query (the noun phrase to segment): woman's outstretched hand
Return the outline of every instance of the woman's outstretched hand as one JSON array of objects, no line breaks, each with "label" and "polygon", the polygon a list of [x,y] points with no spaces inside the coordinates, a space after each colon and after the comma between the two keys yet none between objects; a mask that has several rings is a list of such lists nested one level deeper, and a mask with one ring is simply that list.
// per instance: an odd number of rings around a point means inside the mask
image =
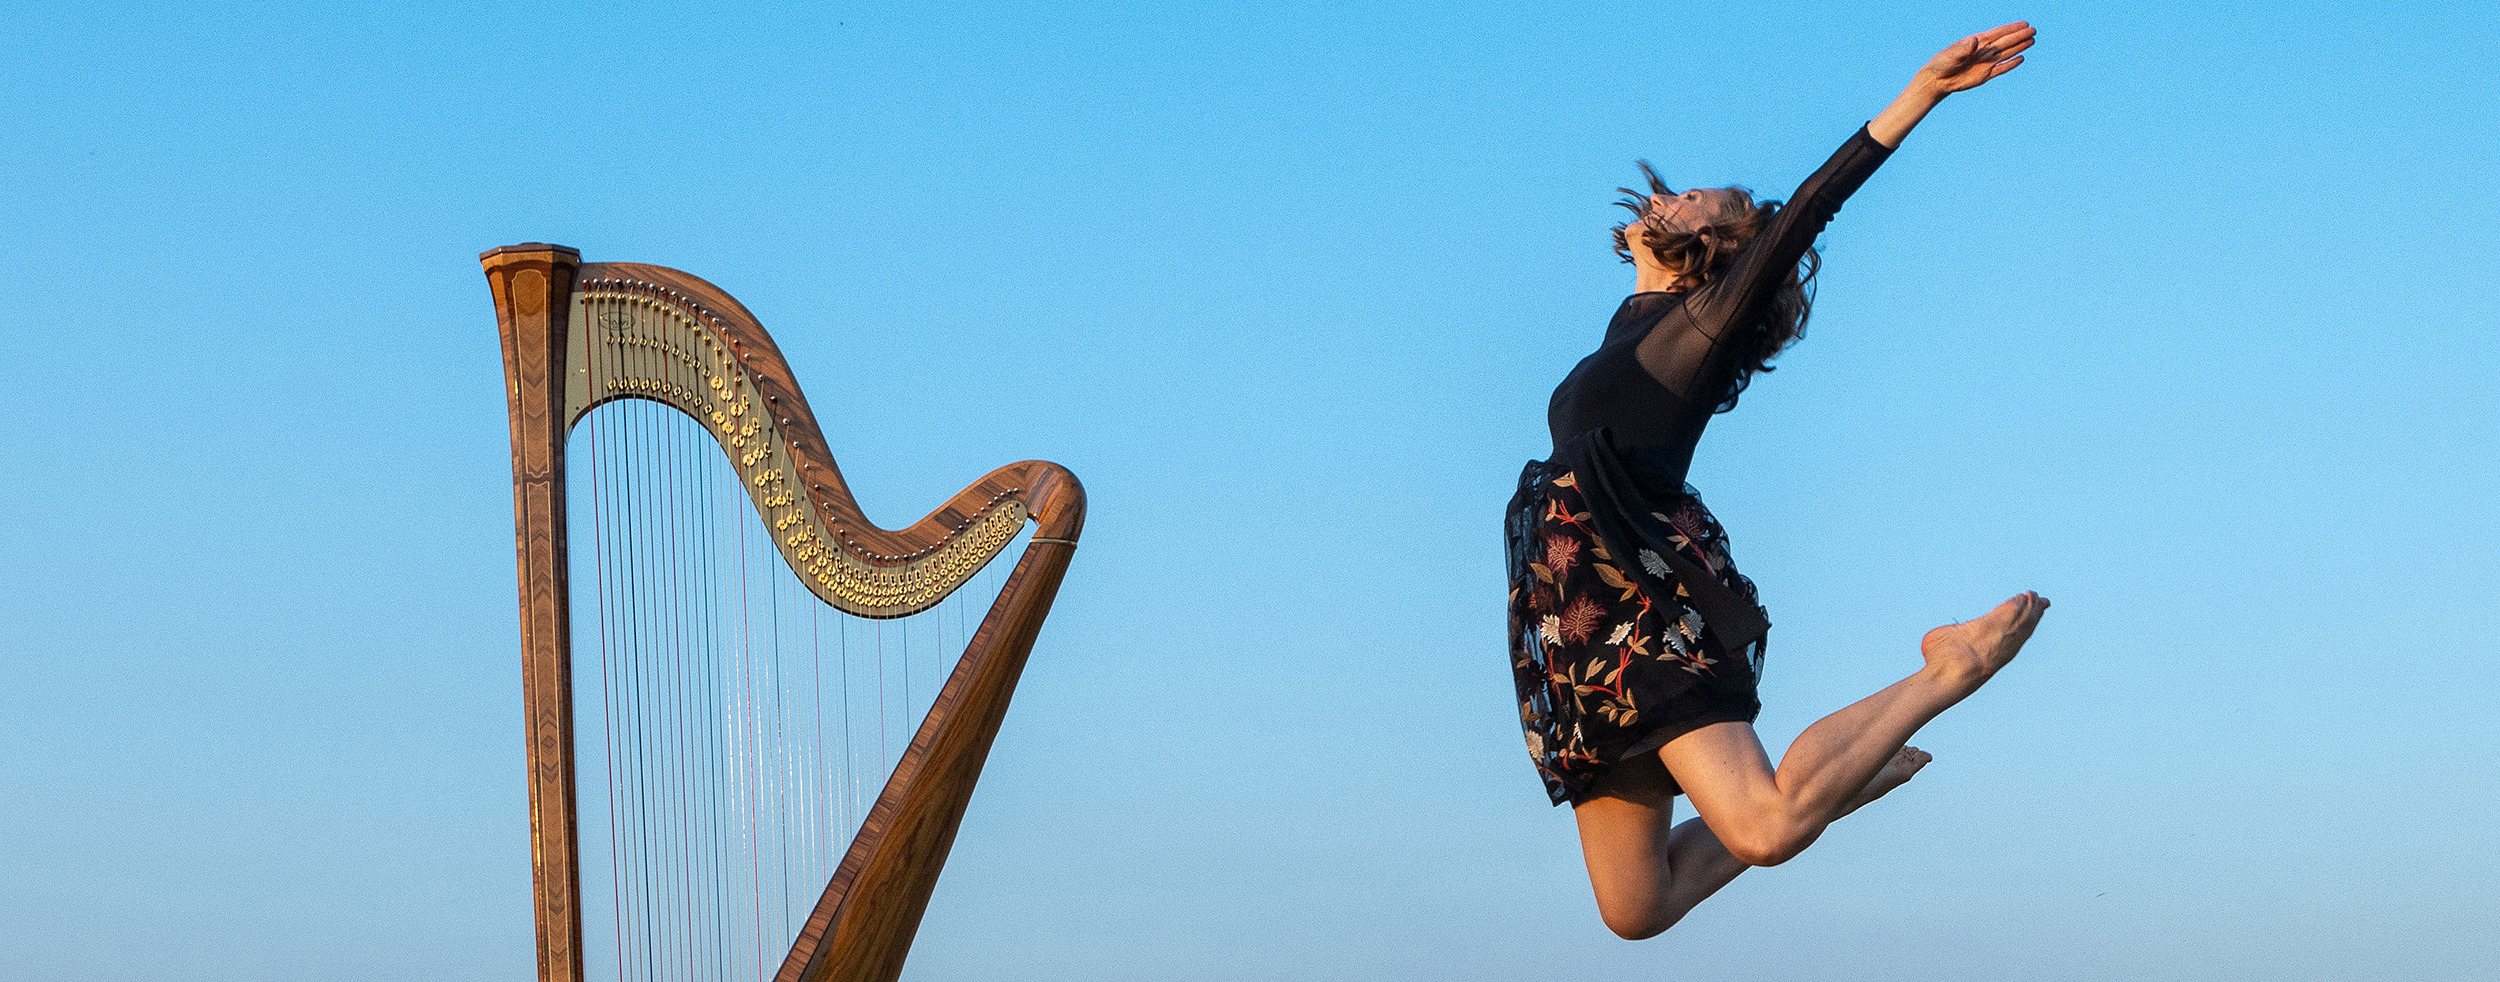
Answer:
[{"label": "woman's outstretched hand", "polygon": [[2014,22],[1964,38],[1941,51],[1919,70],[1917,79],[1933,87],[1940,95],[1970,90],[2010,71],[2023,62],[2021,54],[2035,43],[2036,31],[2026,22]]},{"label": "woman's outstretched hand", "polygon": [[1975,88],[2012,70],[2024,60],[2021,54],[2033,45],[2037,32],[2026,22],[2015,22],[1964,38],[1942,50],[1917,72],[1911,84],[1881,113],[1867,124],[1869,135],[1885,147],[1895,147],[1947,95]]}]

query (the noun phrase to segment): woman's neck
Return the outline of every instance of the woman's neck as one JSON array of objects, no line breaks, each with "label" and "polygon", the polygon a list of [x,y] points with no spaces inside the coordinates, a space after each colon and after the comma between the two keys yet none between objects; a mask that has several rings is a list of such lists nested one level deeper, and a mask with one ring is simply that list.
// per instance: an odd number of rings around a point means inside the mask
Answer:
[{"label": "woman's neck", "polygon": [[1650,264],[1637,264],[1635,293],[1660,292],[1683,292],[1699,285],[1697,281],[1689,279],[1674,271]]}]

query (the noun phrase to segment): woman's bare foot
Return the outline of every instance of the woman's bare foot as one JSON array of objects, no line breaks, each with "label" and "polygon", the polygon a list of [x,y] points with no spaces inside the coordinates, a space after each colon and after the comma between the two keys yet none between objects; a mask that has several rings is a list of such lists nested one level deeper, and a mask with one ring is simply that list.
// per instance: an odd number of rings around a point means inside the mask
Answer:
[{"label": "woman's bare foot", "polygon": [[1920,646],[1929,671],[1966,693],[1977,689],[2014,658],[2033,631],[2051,602],[2035,593],[2027,591],[2008,600],[1978,619],[1935,628],[1925,635]]},{"label": "woman's bare foot", "polygon": [[1932,755],[1912,746],[1904,746],[1844,808],[1841,814],[1846,815],[1881,797],[1910,780],[1918,771],[1934,759]]}]

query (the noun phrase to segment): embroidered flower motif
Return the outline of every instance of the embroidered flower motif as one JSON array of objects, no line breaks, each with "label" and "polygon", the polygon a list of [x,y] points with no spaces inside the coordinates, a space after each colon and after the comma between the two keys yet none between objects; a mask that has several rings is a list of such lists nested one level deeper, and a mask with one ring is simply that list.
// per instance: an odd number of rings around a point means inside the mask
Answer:
[{"label": "embroidered flower motif", "polygon": [[1671,515],[1653,512],[1652,516],[1670,525],[1680,534],[1670,538],[1677,547],[1694,553],[1712,573],[1717,573],[1726,566],[1726,556],[1723,549],[1718,548],[1707,515],[1698,507],[1688,502],[1680,507]]},{"label": "embroidered flower motif", "polygon": [[1651,550],[1644,548],[1638,551],[1638,558],[1644,570],[1654,577],[1665,578],[1671,576],[1671,569],[1661,556]]},{"label": "embroidered flower motif", "polygon": [[1545,538],[1545,565],[1558,580],[1579,562],[1578,555],[1580,544],[1578,540],[1559,534],[1547,534]]},{"label": "embroidered flower motif", "polygon": [[1687,610],[1682,617],[1675,622],[1675,628],[1688,640],[1698,643],[1701,633],[1706,627],[1697,612]]},{"label": "embroidered flower motif", "polygon": [[1562,643],[1560,631],[1560,620],[1558,616],[1553,614],[1546,614],[1540,620],[1538,630],[1545,643],[1549,645],[1558,645]]},{"label": "embroidered flower motif", "polygon": [[1680,656],[1678,660],[1682,668],[1697,675],[1716,675],[1709,667],[1715,665],[1716,660],[1699,651],[1695,651]]},{"label": "embroidered flower motif", "polygon": [[1557,629],[1565,641],[1572,644],[1580,644],[1588,641],[1604,614],[1603,608],[1586,596],[1577,596],[1560,616]]},{"label": "embroidered flower motif", "polygon": [[1629,601],[1638,595],[1639,588],[1613,566],[1602,563],[1591,563],[1591,568],[1606,585],[1619,591],[1618,601]]},{"label": "embroidered flower motif", "polygon": [[1617,625],[1607,638],[1604,643],[1610,645],[1621,645],[1630,635],[1634,627],[1634,622],[1626,621]]}]

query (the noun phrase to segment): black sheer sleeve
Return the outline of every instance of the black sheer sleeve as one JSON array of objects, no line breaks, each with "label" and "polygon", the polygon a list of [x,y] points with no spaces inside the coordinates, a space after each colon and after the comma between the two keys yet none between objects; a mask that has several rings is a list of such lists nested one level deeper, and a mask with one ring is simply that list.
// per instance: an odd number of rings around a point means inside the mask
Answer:
[{"label": "black sheer sleeve", "polygon": [[1638,360],[1653,377],[1683,398],[1693,398],[1692,386],[1722,347],[1716,343],[1728,335],[1730,326],[1744,324],[1761,315],[1809,247],[1845,202],[1892,152],[1861,128],[1819,169],[1804,181],[1726,273],[1693,292],[1677,312],[1662,319],[1638,345]]}]

